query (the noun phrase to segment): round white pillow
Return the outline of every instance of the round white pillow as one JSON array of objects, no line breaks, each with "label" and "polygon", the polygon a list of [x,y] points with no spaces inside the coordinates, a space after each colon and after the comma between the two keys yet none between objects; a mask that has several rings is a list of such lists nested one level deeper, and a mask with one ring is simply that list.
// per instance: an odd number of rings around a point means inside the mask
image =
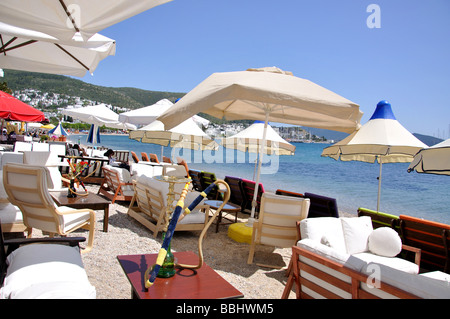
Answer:
[{"label": "round white pillow", "polygon": [[400,238],[397,232],[391,228],[387,227],[381,227],[372,231],[368,239],[368,247],[370,251],[374,254],[382,256],[390,257],[394,257],[400,253],[402,249],[402,243]]}]

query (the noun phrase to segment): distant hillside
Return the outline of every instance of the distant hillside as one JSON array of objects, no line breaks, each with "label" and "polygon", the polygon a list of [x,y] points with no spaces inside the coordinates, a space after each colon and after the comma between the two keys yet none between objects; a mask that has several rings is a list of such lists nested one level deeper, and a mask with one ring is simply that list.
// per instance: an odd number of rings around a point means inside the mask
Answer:
[{"label": "distant hillside", "polygon": [[106,87],[89,84],[77,79],[71,78],[66,76],[11,70],[5,70],[5,75],[3,79],[13,91],[17,90],[30,89],[39,90],[43,92],[50,92],[75,96],[116,106],[134,109],[153,104],[162,99],[167,98],[173,102],[178,98],[182,97],[185,93],[179,93],[151,91],[133,88],[120,88]]},{"label": "distant hillside", "polygon": [[432,136],[424,135],[416,133],[413,133],[414,137],[415,136],[424,143],[429,146],[432,146],[439,143],[443,141],[443,139],[437,138]]}]

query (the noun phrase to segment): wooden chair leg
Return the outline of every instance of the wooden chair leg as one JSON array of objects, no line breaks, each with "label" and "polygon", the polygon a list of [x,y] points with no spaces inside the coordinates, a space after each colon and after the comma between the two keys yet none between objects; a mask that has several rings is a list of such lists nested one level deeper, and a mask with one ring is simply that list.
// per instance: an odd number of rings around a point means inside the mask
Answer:
[{"label": "wooden chair leg", "polygon": [[291,258],[286,274],[288,277],[288,279],[284,290],[282,295],[281,299],[288,299],[292,288],[294,283],[294,276],[292,260]]}]

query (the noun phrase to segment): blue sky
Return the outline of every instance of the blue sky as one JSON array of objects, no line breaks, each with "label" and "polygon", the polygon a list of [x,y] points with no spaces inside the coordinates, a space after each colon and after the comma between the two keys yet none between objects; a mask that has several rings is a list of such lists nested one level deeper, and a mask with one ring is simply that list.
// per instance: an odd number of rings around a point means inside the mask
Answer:
[{"label": "blue sky", "polygon": [[[275,66],[293,72],[295,76],[308,79],[349,99],[358,104],[364,113],[362,123],[367,122],[379,101],[385,99],[391,103],[397,120],[410,131],[445,138],[450,136],[450,0],[417,1],[413,0],[339,0],[279,0],[275,1],[263,0],[174,0],[101,31],[105,35],[117,41],[116,55],[102,61],[93,76],[85,76],[82,80],[94,84],[113,87],[133,87],[157,91],[188,92],[212,73],[244,70],[251,67]],[[366,10],[371,3],[379,6],[380,28],[369,28],[366,21],[373,13]]]}]

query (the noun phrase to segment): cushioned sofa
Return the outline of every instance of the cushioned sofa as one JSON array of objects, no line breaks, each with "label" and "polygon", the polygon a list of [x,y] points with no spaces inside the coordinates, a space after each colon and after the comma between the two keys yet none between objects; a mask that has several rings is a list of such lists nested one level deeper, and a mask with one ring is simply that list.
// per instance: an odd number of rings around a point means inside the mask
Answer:
[{"label": "cushioned sofa", "polygon": [[[420,250],[402,245],[401,239],[395,231],[388,227],[373,229],[370,217],[362,217],[334,218],[330,217],[308,218],[299,222],[300,240],[293,248],[292,262],[293,266],[293,279],[296,284],[296,298],[450,298],[450,275],[437,271],[429,273],[419,274]],[[397,257],[404,248],[416,251],[416,263]]]}]

